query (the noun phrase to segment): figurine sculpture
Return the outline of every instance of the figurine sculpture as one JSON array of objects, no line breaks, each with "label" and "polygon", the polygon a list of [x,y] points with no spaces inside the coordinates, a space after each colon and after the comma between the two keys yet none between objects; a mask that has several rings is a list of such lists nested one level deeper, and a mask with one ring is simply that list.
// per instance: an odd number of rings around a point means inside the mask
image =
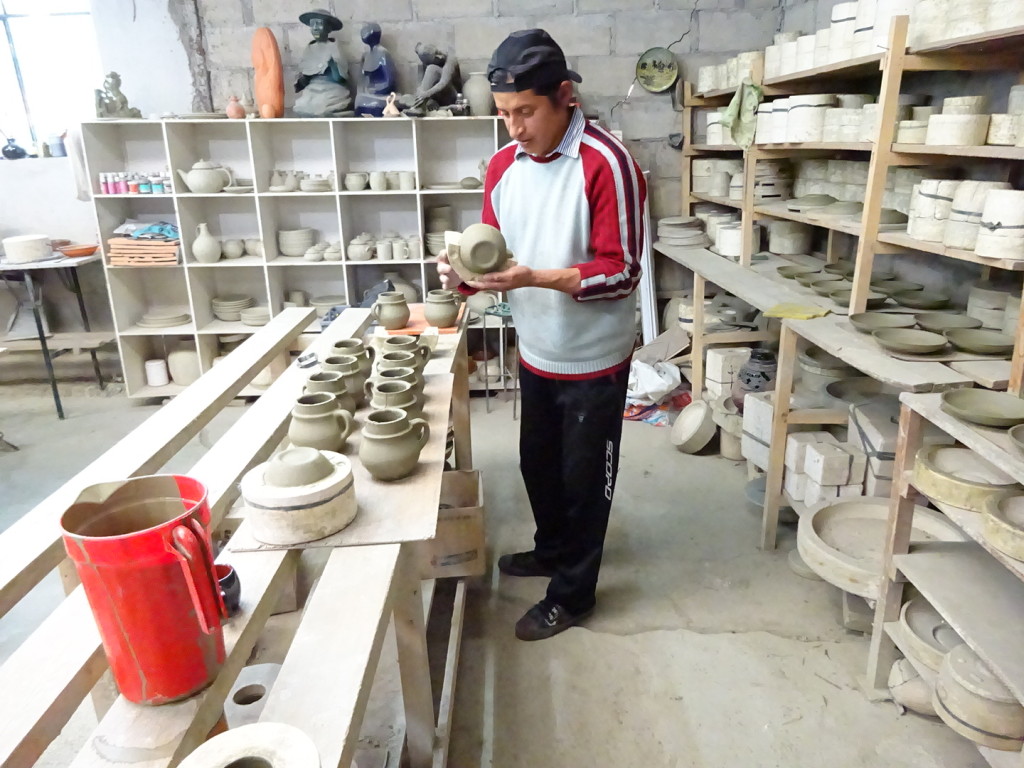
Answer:
[{"label": "figurine sculpture", "polygon": [[325,117],[342,116],[351,111],[352,98],[347,75],[347,64],[331,34],[342,29],[343,22],[325,10],[320,9],[300,14],[300,21],[310,27],[314,39],[305,50],[300,67],[300,75],[295,84],[297,96],[294,107],[295,114],[305,117]]},{"label": "figurine sculpture", "polygon": [[386,106],[384,107],[383,114],[384,117],[400,117],[401,113],[397,106],[398,93],[393,92],[386,98]]},{"label": "figurine sculpture", "polygon": [[402,99],[407,108],[405,114],[412,116],[422,116],[439,108],[454,104],[462,87],[462,81],[457,59],[450,50],[441,50],[431,44],[417,43],[415,51],[421,62],[421,81],[415,93]]},{"label": "figurine sculpture", "polygon": [[121,79],[119,74],[112,71],[106,75],[103,89],[95,89],[95,97],[96,117],[101,118],[142,118],[140,109],[130,107],[127,99],[121,91]]},{"label": "figurine sculpture", "polygon": [[355,105],[357,115],[371,115],[377,117],[382,117],[386,104],[386,97],[395,89],[397,77],[395,64],[388,49],[380,44],[381,34],[380,25],[375,22],[368,22],[362,27],[360,35],[363,42],[369,47],[363,56],[362,63],[363,82],[357,93]]},{"label": "figurine sculpture", "polygon": [[272,30],[263,27],[256,30],[252,42],[252,58],[254,70],[254,85],[255,107],[260,116],[267,119],[284,117],[284,88],[283,73],[280,50]]}]

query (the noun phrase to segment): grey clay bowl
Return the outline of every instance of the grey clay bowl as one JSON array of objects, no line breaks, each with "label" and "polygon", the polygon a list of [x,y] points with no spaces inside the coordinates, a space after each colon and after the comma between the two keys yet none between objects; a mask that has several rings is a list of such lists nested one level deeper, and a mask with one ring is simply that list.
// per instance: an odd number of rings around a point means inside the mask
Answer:
[{"label": "grey clay bowl", "polygon": [[934,313],[920,313],[913,316],[919,328],[938,333],[943,333],[949,330],[981,328],[981,321],[963,314],[953,313],[932,312]]},{"label": "grey clay bowl", "polygon": [[[885,294],[869,292],[866,298],[865,305],[867,309],[877,309],[884,305],[889,298]],[[829,294],[830,298],[838,304],[845,307],[849,307],[852,296],[852,290],[843,289]]]},{"label": "grey clay bowl", "polygon": [[893,295],[897,293],[923,290],[924,286],[922,284],[905,281],[895,280],[879,280],[871,282],[871,288],[879,292],[889,295]]},{"label": "grey clay bowl", "polygon": [[941,397],[941,406],[942,410],[957,418],[967,422],[984,426],[1004,428],[1024,424],[1024,400],[1008,393],[977,389],[960,389],[944,392]]},{"label": "grey clay bowl", "polygon": [[872,312],[866,312],[849,315],[849,320],[855,329],[863,333],[869,334],[877,330],[907,328],[912,328],[915,323],[911,316],[903,314]]},{"label": "grey clay bowl", "polygon": [[848,290],[852,288],[852,283],[836,275],[828,277],[837,277],[839,279],[821,279],[811,283],[809,287],[818,295],[827,296],[837,291]]},{"label": "grey clay bowl", "polygon": [[889,350],[906,354],[929,354],[937,352],[945,348],[947,344],[946,338],[942,335],[926,331],[910,329],[886,329],[874,331],[872,336],[880,345]]},{"label": "grey clay bowl", "polygon": [[967,352],[980,354],[1005,355],[1012,353],[1014,345],[1014,339],[997,331],[980,329],[957,329],[945,331],[945,335],[956,348]]},{"label": "grey clay bowl", "polygon": [[905,307],[920,309],[940,309],[948,305],[950,298],[948,295],[936,292],[920,290],[896,292],[893,296],[897,303]]},{"label": "grey clay bowl", "polygon": [[794,279],[798,276],[820,272],[818,268],[813,266],[797,265],[787,265],[778,268],[777,273],[782,277],[788,279]]}]

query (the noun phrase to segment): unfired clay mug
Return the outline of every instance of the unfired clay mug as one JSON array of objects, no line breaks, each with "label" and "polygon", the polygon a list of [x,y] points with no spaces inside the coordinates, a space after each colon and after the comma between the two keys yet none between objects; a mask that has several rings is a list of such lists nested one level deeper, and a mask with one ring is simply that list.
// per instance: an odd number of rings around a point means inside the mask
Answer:
[{"label": "unfired clay mug", "polygon": [[372,313],[379,323],[387,330],[395,330],[406,327],[409,321],[410,313],[404,294],[398,291],[385,291],[380,294],[372,309]]},{"label": "unfired clay mug", "polygon": [[332,351],[333,355],[350,355],[354,357],[358,360],[360,370],[365,376],[369,376],[371,372],[375,351],[373,347],[367,347],[361,339],[352,338],[339,340],[333,344]]},{"label": "unfired clay mug", "polygon": [[421,418],[411,418],[404,410],[389,408],[369,413],[363,426],[359,452],[360,461],[375,479],[383,481],[397,480],[408,475],[416,468],[421,450],[427,443],[430,433],[429,424]]},{"label": "unfired clay mug", "polygon": [[289,439],[293,445],[311,447],[319,450],[340,451],[353,428],[354,423],[350,414],[339,408],[335,396],[327,391],[300,396],[292,410],[292,416],[288,432]]}]

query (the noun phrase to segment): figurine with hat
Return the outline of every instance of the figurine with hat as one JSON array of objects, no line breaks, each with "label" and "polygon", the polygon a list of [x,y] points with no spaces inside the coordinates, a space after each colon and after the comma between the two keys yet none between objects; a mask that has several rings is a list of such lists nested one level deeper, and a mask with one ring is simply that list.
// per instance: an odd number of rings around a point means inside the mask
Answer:
[{"label": "figurine with hat", "polygon": [[352,98],[348,75],[348,65],[332,35],[343,28],[342,21],[323,8],[302,13],[298,19],[309,27],[314,39],[305,49],[300,66],[300,75],[294,84],[297,95],[294,107],[295,114],[305,117],[333,117],[351,115]]}]

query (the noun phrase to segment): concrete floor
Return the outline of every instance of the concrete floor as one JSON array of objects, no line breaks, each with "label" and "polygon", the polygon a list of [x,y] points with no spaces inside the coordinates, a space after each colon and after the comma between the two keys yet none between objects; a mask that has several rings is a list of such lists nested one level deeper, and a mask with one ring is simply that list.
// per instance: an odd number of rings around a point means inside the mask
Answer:
[{"label": "concrete floor", "polygon": [[[544,593],[544,580],[500,578],[493,564],[498,554],[530,546],[533,526],[513,451],[519,425],[511,420],[511,403],[499,403],[487,414],[483,400],[473,400],[474,461],[484,472],[492,569],[470,587],[449,764],[455,768],[563,766],[766,766],[848,768],[883,765],[889,768],[979,768],[986,765],[972,745],[933,720],[898,713],[892,704],[870,704],[856,686],[865,664],[867,640],[841,629],[839,592],[827,584],[800,579],[787,568],[785,554],[795,543],[795,529],[784,530],[777,553],[760,553],[755,546],[760,525],[743,498],[743,466],[712,456],[688,457],[673,451],[665,429],[626,423],[621,467],[595,614],[583,626],[541,643],[519,643],[511,632],[516,619]],[[22,451],[0,454],[0,531],[154,411],[119,397],[67,397],[68,420],[59,423],[45,390],[7,386],[0,401],[0,431]],[[0,660],[6,658],[60,597],[59,585],[51,578],[0,622]],[[86,704],[38,766],[67,765],[95,721]],[[166,468],[184,471],[242,410],[229,408]],[[365,742],[386,741],[390,723],[370,722],[394,708],[374,705],[364,728]],[[394,673],[385,673],[374,688],[392,687]]]}]

